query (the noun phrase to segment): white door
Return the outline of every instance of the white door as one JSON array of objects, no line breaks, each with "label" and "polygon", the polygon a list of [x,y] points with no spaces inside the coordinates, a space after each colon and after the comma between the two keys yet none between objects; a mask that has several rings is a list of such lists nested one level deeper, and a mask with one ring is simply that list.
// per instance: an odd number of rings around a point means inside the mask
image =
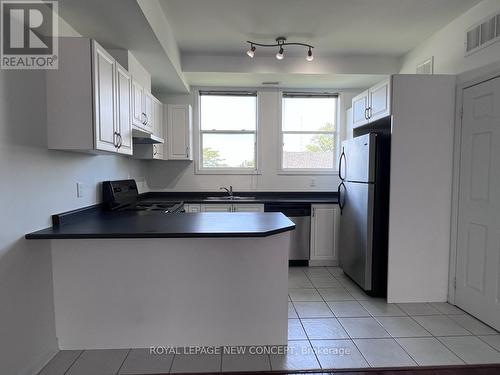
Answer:
[{"label": "white door", "polygon": [[264,212],[264,205],[262,204],[233,204],[233,212]]},{"label": "white door", "polygon": [[168,132],[167,136],[168,146],[168,158],[173,159],[186,160],[190,159],[190,119],[189,106],[185,105],[168,105]]},{"label": "white door", "polygon": [[352,99],[352,123],[354,128],[364,125],[368,123],[367,111],[368,107],[368,91],[366,91]]},{"label": "white door", "polygon": [[124,154],[132,155],[132,130],[131,107],[131,82],[129,73],[122,67],[118,64],[116,64],[117,100],[117,122],[116,131],[118,134],[119,140],[118,138],[119,145],[118,152]]},{"label": "white door", "polygon": [[369,89],[369,107],[368,113],[369,121],[371,122],[390,115],[391,100],[390,79],[388,79]]},{"label": "white door", "polygon": [[232,204],[204,204],[199,208],[201,208],[201,212],[232,212]]},{"label": "white door", "polygon": [[460,161],[460,172],[457,253],[456,286],[455,304],[498,330],[500,329],[500,168],[500,78],[499,77],[463,90],[463,110]]},{"label": "white door", "polygon": [[312,205],[311,230],[311,260],[317,260],[338,262],[337,241],[338,226],[339,222],[338,213],[338,207],[335,205]]},{"label": "white door", "polygon": [[97,150],[110,151],[116,151],[117,139],[115,132],[115,76],[115,60],[98,44],[94,41],[93,46],[94,52],[93,56],[94,60],[94,95],[95,147]]}]

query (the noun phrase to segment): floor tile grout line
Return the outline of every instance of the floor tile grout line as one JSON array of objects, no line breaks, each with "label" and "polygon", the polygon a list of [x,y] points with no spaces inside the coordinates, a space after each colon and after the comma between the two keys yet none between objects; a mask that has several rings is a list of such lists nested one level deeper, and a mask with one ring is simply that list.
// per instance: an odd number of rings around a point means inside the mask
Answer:
[{"label": "floor tile grout line", "polygon": [[173,364],[176,357],[176,353],[174,352],[173,356],[168,372],[170,374],[172,370]]},{"label": "floor tile grout line", "polygon": [[[500,353],[500,349],[498,349],[495,347],[494,347],[483,339],[478,335],[476,336],[474,337],[476,337],[481,341],[483,342],[496,351]],[[481,335],[484,336],[494,336],[492,335]]]},{"label": "floor tile grout line", "polygon": [[[442,344],[449,350],[464,362],[464,363],[469,364],[469,363],[456,352],[451,348],[446,345],[447,344],[438,338],[440,337],[436,337],[437,340]],[[455,337],[468,337],[466,336],[452,336]],[[444,336],[439,336],[442,337],[446,337]]]},{"label": "floor tile grout line", "polygon": [[116,373],[116,375],[118,375],[122,368],[132,349],[130,347],[127,352],[124,359],[123,360]]},{"label": "floor tile grout line", "polygon": [[82,355],[85,351],[86,350],[81,350],[79,354],[72,362],[69,366],[64,372],[63,375],[66,375],[68,372],[77,361]]}]

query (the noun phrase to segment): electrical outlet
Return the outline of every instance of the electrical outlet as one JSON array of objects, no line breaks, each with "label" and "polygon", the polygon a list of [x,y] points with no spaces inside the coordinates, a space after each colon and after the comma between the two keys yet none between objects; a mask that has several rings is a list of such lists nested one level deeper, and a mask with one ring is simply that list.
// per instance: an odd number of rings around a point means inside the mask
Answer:
[{"label": "electrical outlet", "polygon": [[313,177],[311,180],[310,178],[310,187],[315,187],[316,185],[316,181]]},{"label": "electrical outlet", "polygon": [[83,183],[79,182],[78,181],[76,185],[77,191],[77,198],[82,198],[84,194],[83,191]]}]

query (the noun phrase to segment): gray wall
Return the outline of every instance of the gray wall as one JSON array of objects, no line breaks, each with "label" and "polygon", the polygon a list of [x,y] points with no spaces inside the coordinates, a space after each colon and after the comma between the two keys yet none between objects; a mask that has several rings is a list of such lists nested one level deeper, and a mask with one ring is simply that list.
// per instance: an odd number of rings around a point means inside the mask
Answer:
[{"label": "gray wall", "polygon": [[[140,163],[120,156],[99,156],[47,150],[46,139],[45,73],[30,71],[0,71],[0,200],[1,204],[0,227],[0,374],[29,374],[39,369],[57,349],[53,304],[51,259],[48,241],[26,241],[23,236],[29,232],[49,226],[51,214],[89,205],[98,201],[99,180],[137,176]],[[76,181],[84,182],[84,198],[76,198]]]}]

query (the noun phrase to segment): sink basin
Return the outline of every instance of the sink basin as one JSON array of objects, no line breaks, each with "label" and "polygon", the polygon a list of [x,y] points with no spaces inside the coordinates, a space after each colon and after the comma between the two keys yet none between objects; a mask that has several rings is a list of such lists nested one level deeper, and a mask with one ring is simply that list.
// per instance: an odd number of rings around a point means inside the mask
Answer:
[{"label": "sink basin", "polygon": [[241,200],[255,200],[256,198],[257,197],[249,196],[209,196],[211,197],[207,197],[206,200],[215,200],[222,201]]}]

